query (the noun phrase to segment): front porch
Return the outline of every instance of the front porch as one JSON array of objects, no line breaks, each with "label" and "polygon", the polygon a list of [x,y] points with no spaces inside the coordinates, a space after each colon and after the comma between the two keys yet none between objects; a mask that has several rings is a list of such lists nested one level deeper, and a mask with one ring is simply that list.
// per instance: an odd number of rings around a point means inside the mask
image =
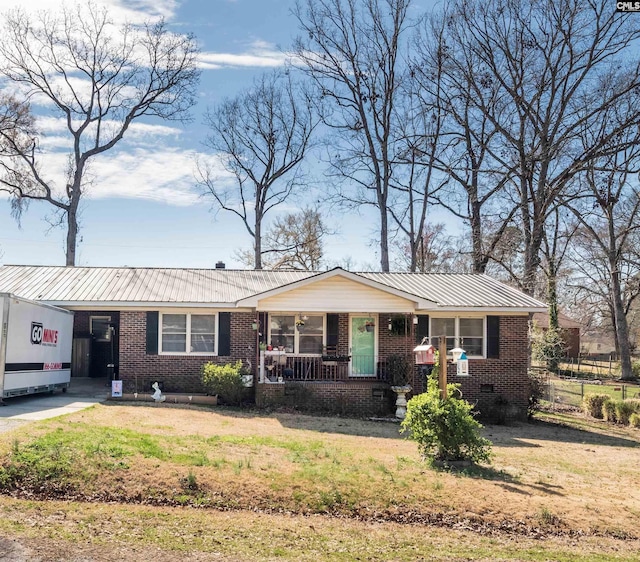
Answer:
[{"label": "front porch", "polygon": [[286,351],[261,351],[259,365],[258,382],[266,384],[293,382],[379,382],[391,385],[401,377],[406,383],[414,385],[415,369],[412,362],[414,356],[405,354],[396,354],[388,356],[354,355],[323,355],[287,354]]}]

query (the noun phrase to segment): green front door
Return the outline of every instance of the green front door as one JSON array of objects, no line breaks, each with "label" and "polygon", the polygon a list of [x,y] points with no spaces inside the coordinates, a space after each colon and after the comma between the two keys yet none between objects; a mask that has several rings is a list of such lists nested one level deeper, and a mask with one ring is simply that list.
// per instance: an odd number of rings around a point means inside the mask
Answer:
[{"label": "green front door", "polygon": [[352,316],[350,320],[351,344],[351,367],[350,374],[353,376],[376,376],[375,361],[376,318],[368,316]]}]

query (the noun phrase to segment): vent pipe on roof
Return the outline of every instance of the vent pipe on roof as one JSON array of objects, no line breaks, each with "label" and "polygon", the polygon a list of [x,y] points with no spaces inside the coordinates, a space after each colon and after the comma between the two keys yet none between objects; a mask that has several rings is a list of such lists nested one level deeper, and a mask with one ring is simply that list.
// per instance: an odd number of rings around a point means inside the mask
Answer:
[{"label": "vent pipe on roof", "polygon": [[215,268],[218,269],[225,269],[225,263],[221,261],[219,261],[215,264]]}]

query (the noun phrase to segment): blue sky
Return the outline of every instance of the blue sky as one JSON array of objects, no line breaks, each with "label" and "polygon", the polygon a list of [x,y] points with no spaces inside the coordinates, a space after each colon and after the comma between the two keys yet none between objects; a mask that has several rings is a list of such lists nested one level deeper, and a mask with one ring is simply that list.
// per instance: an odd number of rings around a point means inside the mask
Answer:
[{"label": "blue sky", "polygon": [[[90,171],[95,180],[83,202],[77,265],[102,266],[211,267],[220,259],[230,267],[243,267],[235,256],[236,251],[251,247],[251,240],[238,218],[221,212],[211,213],[211,200],[200,197],[194,178],[194,156],[208,152],[202,143],[207,131],[202,124],[204,111],[225,96],[232,96],[249,85],[256,74],[283,64],[282,50],[288,47],[297,33],[296,22],[290,12],[294,0],[99,0],[99,4],[108,5],[115,20],[144,21],[162,14],[175,32],[194,32],[201,46],[203,71],[199,91],[199,103],[193,110],[193,124],[147,123],[134,126],[115,149],[96,158]],[[44,203],[33,202],[22,218],[20,227],[11,216],[8,201],[0,195],[0,264],[64,265],[64,229],[51,229],[45,219],[52,209]],[[333,265],[349,258],[356,269],[377,268],[379,263],[375,240],[377,220],[370,210],[343,216],[335,212],[324,218],[339,234],[328,238],[325,248],[327,258]],[[47,133],[47,142],[54,144],[61,129],[55,119],[42,119],[41,126]],[[56,9],[62,3],[55,0],[31,0],[28,9]],[[278,212],[295,211],[304,201],[297,201]],[[3,8],[24,3],[17,0],[2,0]],[[311,200],[322,199],[322,191],[305,194]],[[51,170],[63,164],[60,159],[50,161]],[[320,165],[310,160],[309,165],[317,171]]]}]

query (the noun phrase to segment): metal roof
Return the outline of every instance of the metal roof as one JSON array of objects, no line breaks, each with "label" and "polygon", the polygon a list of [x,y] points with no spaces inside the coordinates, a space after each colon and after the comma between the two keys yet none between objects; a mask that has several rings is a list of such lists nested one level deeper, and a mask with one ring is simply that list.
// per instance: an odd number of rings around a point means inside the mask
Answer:
[{"label": "metal roof", "polygon": [[[327,272],[209,269],[188,269],[109,267],[72,267],[5,265],[0,268],[0,292],[8,292],[26,298],[64,306],[115,303],[132,306],[149,303],[224,306],[234,306],[240,300],[288,285],[293,289],[297,283],[316,275],[326,277]],[[545,304],[485,275],[459,274],[375,273],[352,273],[376,283],[382,288],[389,287],[436,302],[439,308],[489,308],[523,310],[535,312],[546,308]],[[337,276],[344,271],[337,267],[334,271]]]},{"label": "metal roof", "polygon": [[539,301],[517,290],[486,275],[472,274],[430,274],[408,273],[365,273],[358,273],[358,275],[412,294],[436,301],[440,307],[476,307],[519,308],[523,307],[529,309],[543,307],[546,311],[546,304]]}]

